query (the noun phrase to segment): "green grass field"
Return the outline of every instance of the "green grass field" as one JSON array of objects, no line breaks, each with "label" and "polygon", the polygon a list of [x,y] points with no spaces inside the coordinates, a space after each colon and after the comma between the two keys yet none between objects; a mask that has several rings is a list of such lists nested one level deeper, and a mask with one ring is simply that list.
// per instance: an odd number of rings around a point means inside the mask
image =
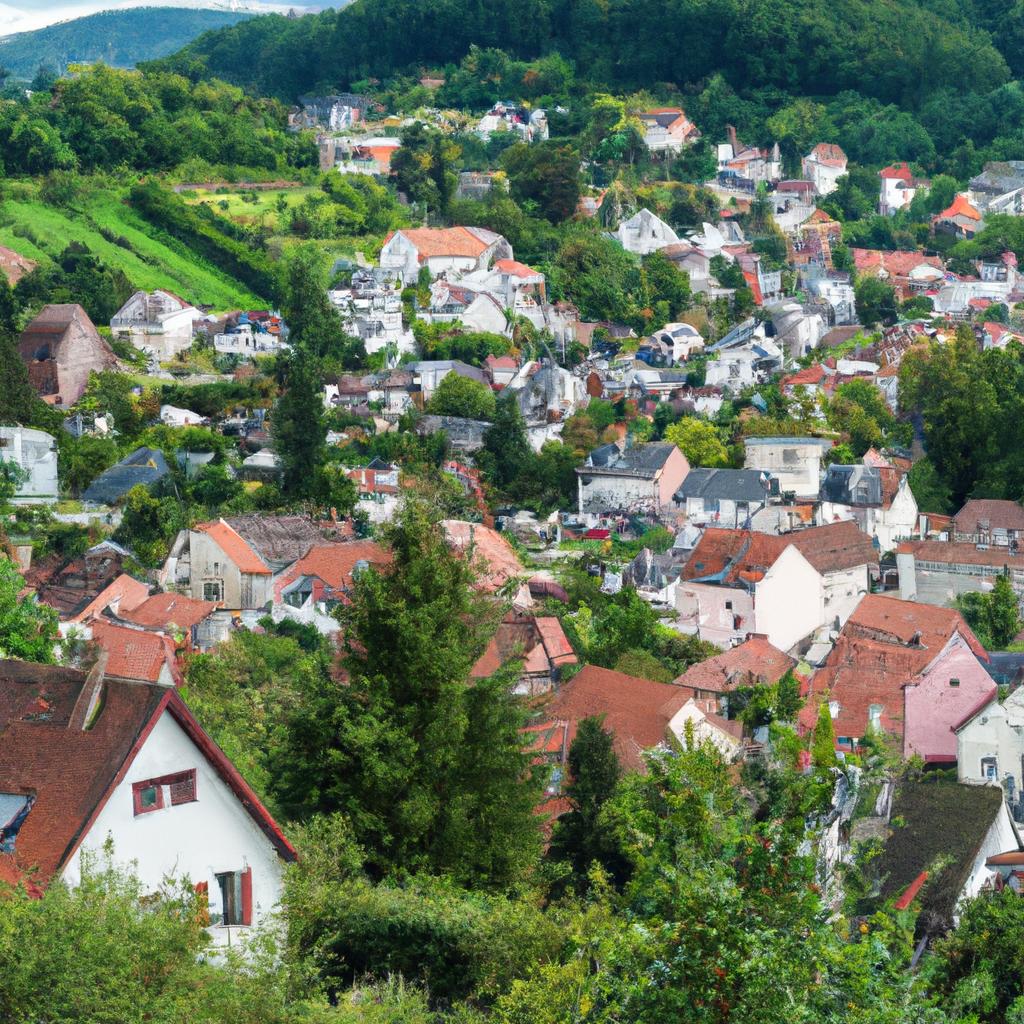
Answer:
[{"label": "green grass field", "polygon": [[277,231],[279,227],[278,197],[282,197],[289,209],[297,205],[308,195],[319,190],[309,186],[243,192],[218,192],[198,189],[194,196],[188,195],[182,197],[192,205],[203,204],[211,206],[216,212],[241,224],[263,223],[270,231]]},{"label": "green grass field", "polygon": [[[123,202],[122,194],[111,189],[90,193],[81,210],[60,209],[41,203],[29,189],[19,189],[4,202],[0,216],[0,244],[39,262],[55,257],[72,241],[82,242],[109,266],[123,271],[135,287],[149,291],[159,288],[170,290],[191,303],[210,306],[217,311],[258,306],[266,303],[227,274],[191,253],[180,243],[166,244],[152,236],[152,228]],[[112,237],[127,242],[128,248],[103,236],[101,226]]]}]

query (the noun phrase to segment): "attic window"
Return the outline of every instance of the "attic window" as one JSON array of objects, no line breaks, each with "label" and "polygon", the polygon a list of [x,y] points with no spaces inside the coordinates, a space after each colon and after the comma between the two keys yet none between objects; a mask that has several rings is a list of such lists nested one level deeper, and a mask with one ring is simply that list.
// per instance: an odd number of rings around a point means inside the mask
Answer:
[{"label": "attic window", "polygon": [[960,687],[960,680],[957,678],[951,678],[949,681],[949,687]]},{"label": "attic window", "polygon": [[169,807],[196,801],[196,769],[191,769],[186,771],[134,783],[132,788],[133,796],[133,811],[136,816]]},{"label": "attic window", "polygon": [[34,803],[34,795],[0,793],[0,853],[14,853],[16,838]]}]

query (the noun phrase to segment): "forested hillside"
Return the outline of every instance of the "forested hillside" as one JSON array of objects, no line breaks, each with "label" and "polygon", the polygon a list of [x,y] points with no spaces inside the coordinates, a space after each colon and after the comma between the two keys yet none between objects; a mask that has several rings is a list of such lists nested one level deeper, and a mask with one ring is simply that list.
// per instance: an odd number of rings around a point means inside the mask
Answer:
[{"label": "forested hillside", "polygon": [[181,8],[138,8],[130,10],[106,11],[30,31],[0,38],[0,62],[13,78],[31,79],[42,64],[62,73],[68,63],[102,61],[113,66],[130,67],[139,61],[157,58],[175,51],[205,32],[234,24],[250,16],[246,13],[223,10],[200,10]]},{"label": "forested hillside", "polygon": [[590,83],[626,88],[651,87],[663,82],[692,88],[718,72],[734,90],[829,96],[846,90],[911,107],[943,87],[984,93],[1008,80],[1022,61],[1012,40],[1003,35],[1003,54],[982,28],[994,23],[991,10],[902,0],[843,0],[825,5],[793,0],[710,0],[704,4],[686,0],[502,0],[484,5],[451,0],[422,4],[401,0],[359,0],[344,10],[293,20],[271,17],[233,27],[197,41],[183,57],[201,60],[211,72],[263,94],[287,99],[320,86],[346,86],[368,76],[382,78],[408,68],[459,62],[472,45],[501,48],[515,57],[530,59],[555,50],[584,70]]}]

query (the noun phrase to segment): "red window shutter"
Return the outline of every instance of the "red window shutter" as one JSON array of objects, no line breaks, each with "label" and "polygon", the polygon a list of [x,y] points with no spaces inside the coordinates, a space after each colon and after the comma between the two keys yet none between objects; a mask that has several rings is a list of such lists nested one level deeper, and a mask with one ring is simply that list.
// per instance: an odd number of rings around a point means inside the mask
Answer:
[{"label": "red window shutter", "polygon": [[196,882],[194,888],[198,898],[198,918],[201,925],[205,927],[210,924],[208,881]]},{"label": "red window shutter", "polygon": [[244,925],[252,925],[252,872],[251,867],[247,867],[241,874],[241,898],[242,906],[241,923]]}]

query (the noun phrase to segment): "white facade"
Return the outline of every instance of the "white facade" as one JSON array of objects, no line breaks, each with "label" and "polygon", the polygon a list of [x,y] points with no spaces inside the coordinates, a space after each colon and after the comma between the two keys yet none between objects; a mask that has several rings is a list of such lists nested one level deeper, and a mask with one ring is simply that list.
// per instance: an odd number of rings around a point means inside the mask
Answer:
[{"label": "white facade", "polygon": [[195,323],[203,318],[203,313],[169,292],[158,290],[151,293],[137,290],[111,320],[110,326],[113,337],[130,341],[138,349],[150,353],[160,361],[168,361],[191,346]]},{"label": "white facade", "polygon": [[247,356],[275,354],[287,348],[288,344],[278,336],[265,332],[253,332],[250,326],[244,326],[235,331],[214,335],[214,350],[220,354],[233,354]]},{"label": "white facade", "polygon": [[912,538],[915,534],[918,522],[918,506],[905,475],[900,481],[899,488],[889,507],[875,506],[853,506],[823,501],[818,512],[820,524],[826,525],[833,522],[851,520],[857,521],[863,531],[877,540],[880,551],[885,552],[893,550],[900,541]]},{"label": "white facade", "polygon": [[957,768],[959,781],[973,783],[990,782],[1001,783],[1008,777],[1013,779],[1015,790],[1019,793],[1024,785],[1024,686],[1014,691],[1002,701],[995,699],[957,729]]},{"label": "white facade", "polygon": [[44,431],[20,426],[0,426],[0,461],[16,464],[27,475],[25,480],[19,484],[14,496],[14,501],[19,504],[56,501],[58,494],[58,457],[55,438]]},{"label": "white facade", "polygon": [[[112,839],[115,862],[133,869],[144,886],[155,893],[169,876],[207,884],[211,919],[210,934],[217,945],[235,944],[252,929],[243,925],[227,926],[215,922],[222,911],[218,874],[251,870],[253,926],[260,924],[279,905],[284,867],[273,845],[219,773],[168,710],[164,711],[62,872],[63,880],[73,886],[80,882],[83,851],[100,855],[108,838]],[[172,806],[167,798],[162,808],[136,815],[132,784],[191,770],[196,771],[195,800]]]},{"label": "white facade", "polygon": [[751,437],[746,439],[744,468],[768,471],[779,480],[780,491],[793,491],[797,497],[816,498],[819,494],[822,459],[832,446],[832,441],[803,437]]},{"label": "white facade", "polygon": [[416,351],[415,336],[404,326],[401,296],[395,291],[382,289],[372,294],[356,294],[351,288],[329,291],[328,297],[341,316],[346,333],[361,338],[369,355],[392,345],[398,354]]},{"label": "white facade", "polygon": [[[420,267],[425,266],[434,278],[446,273],[454,279],[462,274],[487,268],[495,258],[512,258],[511,246],[502,236],[482,228],[472,227],[455,227],[446,229],[412,229],[395,231],[385,242],[380,252],[379,265],[382,270],[393,271],[405,286],[417,283]],[[466,237],[467,233],[475,237],[478,245],[472,244]]]},{"label": "white facade", "polygon": [[645,208],[640,210],[633,216],[619,225],[616,235],[623,248],[630,252],[640,255],[647,255],[680,241],[673,229],[649,210]]}]

